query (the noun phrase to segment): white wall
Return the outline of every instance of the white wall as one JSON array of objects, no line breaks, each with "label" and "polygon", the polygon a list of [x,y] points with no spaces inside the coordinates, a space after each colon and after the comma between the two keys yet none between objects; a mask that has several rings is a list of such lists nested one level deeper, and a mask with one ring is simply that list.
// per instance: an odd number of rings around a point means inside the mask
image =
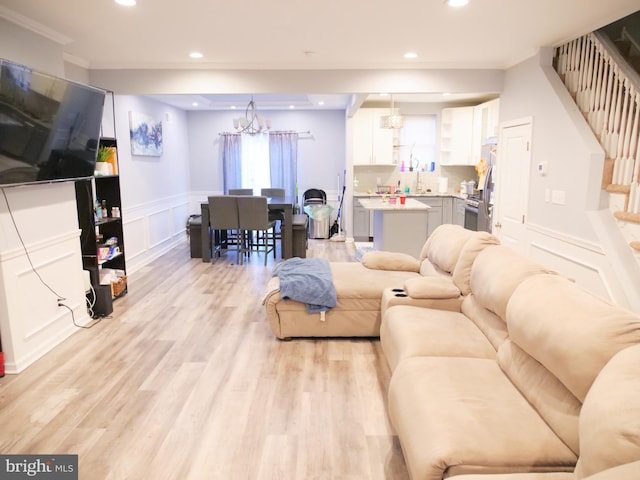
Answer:
[{"label": "white wall", "polygon": [[30,31],[17,26],[16,24],[0,18],[0,57],[9,60],[28,66],[36,68],[44,72],[60,77],[64,77],[63,49],[62,46]]},{"label": "white wall", "polygon": [[[122,211],[127,270],[133,272],[185,239],[185,229],[189,211],[189,190],[190,190],[188,125],[186,112],[143,97],[115,95],[115,117],[122,202]],[[162,120],[163,154],[158,157],[132,155],[129,131],[129,112],[141,113]]]},{"label": "white wall", "polygon": [[[529,255],[575,281],[592,292],[635,311],[640,311],[637,287],[639,283],[635,260],[625,261],[623,256],[630,255],[628,247],[622,249],[610,248],[602,243],[602,239],[620,236],[613,222],[597,221],[601,216],[602,208],[600,185],[604,153],[551,65],[550,51],[544,50],[537,55],[506,71],[504,87],[500,102],[500,123],[509,122],[528,117],[533,117],[530,176],[527,221],[525,226]],[[556,205],[545,201],[545,189],[565,191],[567,205]],[[539,176],[535,170],[538,162],[548,162],[547,176]]]},{"label": "white wall", "polygon": [[[70,182],[4,188],[0,200],[0,329],[5,357],[5,368],[8,373],[19,372],[77,330],[73,323],[83,324],[89,321],[86,309],[74,184]],[[20,63],[57,76],[65,76],[61,46],[0,18],[0,57]],[[58,295],[64,298],[63,303],[73,311],[58,306]],[[32,268],[32,264],[42,279],[41,282]]]},{"label": "white wall", "polygon": [[[504,88],[500,103],[500,121],[505,122],[531,116],[533,121],[532,163],[530,172],[528,221],[532,223],[583,239],[591,241],[597,239],[585,212],[588,200],[599,199],[599,182],[589,184],[587,172],[593,169],[602,172],[604,153],[579,113],[578,108],[566,92],[570,104],[564,103],[548,80],[540,64],[542,58],[535,56],[506,71]],[[567,205],[557,205],[545,201],[545,189],[565,191]],[[544,176],[537,175],[536,170],[537,162],[548,161],[548,173]],[[599,158],[592,158],[599,153]]]}]

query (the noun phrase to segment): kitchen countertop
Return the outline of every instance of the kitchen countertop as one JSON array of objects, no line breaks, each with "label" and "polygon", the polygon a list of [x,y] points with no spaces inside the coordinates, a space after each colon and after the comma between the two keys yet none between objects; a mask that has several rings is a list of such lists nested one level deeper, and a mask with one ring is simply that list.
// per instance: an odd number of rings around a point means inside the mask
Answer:
[{"label": "kitchen countertop", "polygon": [[[414,197],[447,197],[465,199],[466,197],[459,193],[449,193],[427,192],[420,193],[414,192],[408,193],[401,193],[409,198]],[[374,198],[386,196],[390,196],[390,194],[367,193],[365,192],[354,192],[353,195],[354,198],[367,198],[372,197]],[[399,196],[401,194],[397,193],[393,195]]]},{"label": "kitchen countertop", "polygon": [[431,208],[427,205],[417,200],[407,197],[405,205],[401,204],[398,198],[395,204],[391,203],[388,201],[383,201],[382,198],[371,198],[367,199],[363,198],[359,201],[363,207],[370,210],[382,210],[386,211],[397,210],[402,210],[406,211],[410,210],[414,211],[421,210],[427,210]]}]

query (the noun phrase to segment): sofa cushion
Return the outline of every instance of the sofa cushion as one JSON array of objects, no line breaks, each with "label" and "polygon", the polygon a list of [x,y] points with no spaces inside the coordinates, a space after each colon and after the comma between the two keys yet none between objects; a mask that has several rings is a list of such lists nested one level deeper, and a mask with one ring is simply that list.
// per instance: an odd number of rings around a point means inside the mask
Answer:
[{"label": "sofa cushion", "polygon": [[506,323],[494,313],[486,309],[479,304],[473,294],[464,297],[460,311],[464,314],[481,330],[496,350],[497,350],[508,336],[507,327]]},{"label": "sofa cushion", "polygon": [[[615,466],[640,459],[640,345],[635,345],[619,352],[605,365],[595,380],[585,399],[580,418],[580,446],[581,454],[576,470],[576,478],[580,479]],[[636,478],[640,478],[640,461],[636,466]]]},{"label": "sofa cushion", "polygon": [[486,358],[495,358],[496,352],[486,338],[473,323],[460,313],[414,306],[398,305],[387,309],[383,315],[380,331],[380,338],[383,351],[392,371],[405,358],[417,356],[454,356]]},{"label": "sofa cushion", "polygon": [[372,251],[365,253],[362,257],[361,262],[366,268],[373,269],[395,271],[405,271],[418,272],[420,269],[420,261],[412,256],[404,253],[384,251]]},{"label": "sofa cushion", "polygon": [[423,276],[441,276],[449,278],[451,277],[451,274],[441,269],[436,265],[432,263],[429,259],[422,259],[419,272]]},{"label": "sofa cushion", "polygon": [[455,298],[459,297],[461,293],[457,286],[448,278],[438,277],[418,277],[406,280],[404,284],[404,289],[408,295],[414,298],[437,298],[435,299]]},{"label": "sofa cushion", "polygon": [[417,272],[379,270],[367,268],[360,263],[356,262],[330,262],[330,266],[336,291],[338,298],[338,302],[342,298],[361,298],[376,299],[379,308],[382,293],[385,288],[396,287],[401,288],[407,279],[420,276]]},{"label": "sofa cushion", "polygon": [[402,360],[397,366],[390,381],[388,399],[390,419],[398,434],[411,478],[425,480],[440,480],[444,477],[464,474],[551,471],[557,472],[572,471],[577,459],[575,454],[561,441],[503,373],[495,361],[490,359],[445,357],[412,357]]},{"label": "sofa cushion", "polygon": [[458,259],[452,272],[453,281],[460,290],[463,295],[468,295],[471,290],[470,281],[472,265],[479,253],[485,248],[490,245],[496,245],[500,243],[498,238],[486,232],[477,232],[469,237],[460,252]]},{"label": "sofa cushion", "polygon": [[554,275],[535,275],[522,282],[514,292],[509,302],[507,317],[509,338],[549,370],[582,402],[598,373],[614,354],[626,347],[640,342],[640,316],[613,305],[609,303],[562,277]]},{"label": "sofa cushion", "polygon": [[[601,471],[584,479],[585,480],[638,480],[640,469],[640,460],[616,466],[606,470]],[[554,478],[549,480],[555,480]]]},{"label": "sofa cushion", "polygon": [[425,243],[420,255],[421,260],[427,258],[440,269],[450,273],[453,272],[461,250],[466,242],[475,232],[467,230],[458,225],[452,224],[442,224],[434,230]]},{"label": "sofa cushion", "polygon": [[[475,475],[458,475],[451,477],[447,477],[447,480],[575,480],[575,477],[573,473],[563,472],[544,472],[540,473],[519,473],[505,474],[485,475],[481,474]],[[613,478],[607,480],[614,480]]]},{"label": "sofa cushion", "polygon": [[578,421],[581,404],[569,390],[552,374],[547,369],[508,339],[499,348],[497,357],[498,363],[513,383],[551,427],[555,432],[571,449],[574,453],[578,454],[580,450],[579,446]]},{"label": "sofa cushion", "polygon": [[507,304],[515,288],[526,278],[532,275],[543,273],[554,273],[548,268],[529,259],[506,246],[500,245],[492,245],[483,249],[477,256],[472,266],[470,279],[471,291],[480,305],[498,315],[501,319],[505,320]]}]

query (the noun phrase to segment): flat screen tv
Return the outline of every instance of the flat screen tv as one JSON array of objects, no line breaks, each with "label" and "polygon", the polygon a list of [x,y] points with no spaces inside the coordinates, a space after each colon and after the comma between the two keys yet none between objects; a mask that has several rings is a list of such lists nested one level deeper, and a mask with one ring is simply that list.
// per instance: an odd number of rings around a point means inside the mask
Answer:
[{"label": "flat screen tv", "polygon": [[58,78],[0,58],[0,186],[70,180],[91,177],[94,173],[105,95],[103,90]]}]

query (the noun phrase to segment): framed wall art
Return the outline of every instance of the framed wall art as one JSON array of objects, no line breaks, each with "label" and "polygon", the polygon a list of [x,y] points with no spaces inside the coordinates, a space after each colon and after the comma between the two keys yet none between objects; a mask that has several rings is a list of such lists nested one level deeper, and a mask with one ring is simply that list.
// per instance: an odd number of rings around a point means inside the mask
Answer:
[{"label": "framed wall art", "polygon": [[131,150],[132,155],[151,156],[161,156],[163,150],[162,121],[145,114],[129,111]]}]

